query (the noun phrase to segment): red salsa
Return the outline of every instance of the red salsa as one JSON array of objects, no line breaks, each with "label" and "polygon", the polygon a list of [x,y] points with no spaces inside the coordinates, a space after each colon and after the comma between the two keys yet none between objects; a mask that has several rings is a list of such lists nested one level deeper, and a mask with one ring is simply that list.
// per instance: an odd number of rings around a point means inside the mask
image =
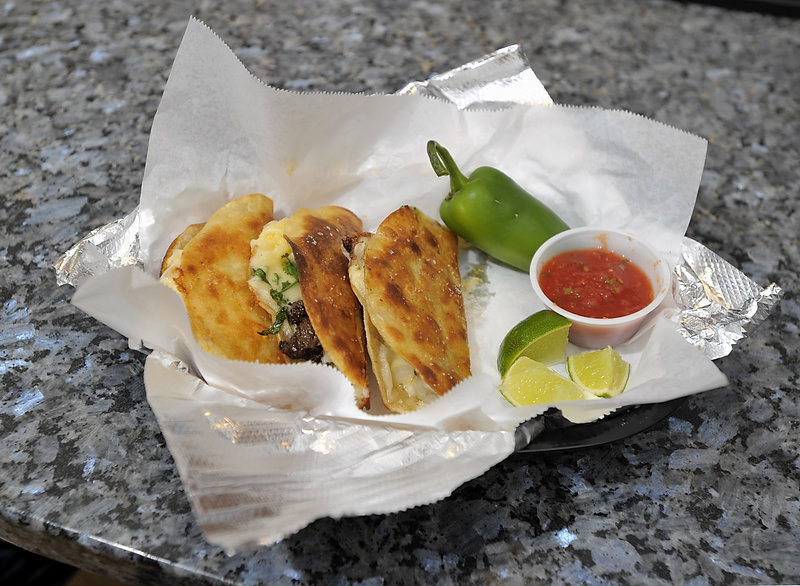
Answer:
[{"label": "red salsa", "polygon": [[558,254],[544,264],[539,275],[539,284],[544,294],[559,307],[578,315],[594,318],[610,318],[628,315],[646,307],[654,298],[653,288],[648,278],[642,270],[627,258],[605,249],[581,249]]}]

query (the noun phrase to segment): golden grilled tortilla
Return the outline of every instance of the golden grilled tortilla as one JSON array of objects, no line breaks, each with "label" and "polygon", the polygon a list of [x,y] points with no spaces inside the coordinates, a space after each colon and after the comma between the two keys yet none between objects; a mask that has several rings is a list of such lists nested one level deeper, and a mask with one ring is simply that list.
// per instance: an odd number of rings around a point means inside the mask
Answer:
[{"label": "golden grilled tortilla", "polygon": [[[258,334],[272,324],[271,318],[254,300],[247,283],[249,278],[250,241],[258,235],[265,224],[273,219],[273,204],[271,199],[261,194],[250,194],[231,201],[217,210],[193,236],[179,236],[172,251],[168,251],[165,261],[168,269],[162,275],[162,280],[177,290],[184,300],[194,336],[201,348],[210,353],[230,359],[266,363],[287,362],[274,337]],[[176,264],[173,253],[183,247]]]},{"label": "golden grilled tortilla", "polygon": [[457,236],[448,229],[413,207],[404,206],[388,216],[373,234],[360,237],[353,249],[349,270],[351,284],[363,306],[368,348],[384,404],[393,412],[413,411],[448,391],[456,384],[471,374],[466,321],[458,262]]},{"label": "golden grilled tortilla", "polygon": [[[348,275],[349,258],[343,246],[343,241],[359,234],[362,229],[362,221],[349,210],[338,206],[326,206],[315,210],[301,209],[291,216],[268,224],[252,244],[250,287],[261,306],[275,317],[280,309],[302,300],[307,316],[324,353],[321,362],[335,365],[354,384],[356,403],[361,408],[368,408],[369,402],[367,349],[361,306],[349,284]],[[288,319],[280,328],[279,336],[285,345],[295,329]],[[286,262],[296,265],[297,275],[293,275],[291,269],[287,272]]]},{"label": "golden grilled tortilla", "polygon": [[168,248],[161,265],[161,281],[168,285],[182,295],[186,292],[181,290],[180,279],[178,275],[182,272],[181,265],[181,259],[183,250],[188,243],[202,228],[205,224],[191,224],[180,233],[173,241]]}]

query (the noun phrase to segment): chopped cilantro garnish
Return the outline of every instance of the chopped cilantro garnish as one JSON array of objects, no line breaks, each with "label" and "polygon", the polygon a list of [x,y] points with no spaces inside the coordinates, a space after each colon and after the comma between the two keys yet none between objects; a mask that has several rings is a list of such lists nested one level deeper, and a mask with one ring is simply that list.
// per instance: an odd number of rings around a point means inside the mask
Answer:
[{"label": "chopped cilantro garnish", "polygon": [[280,330],[287,317],[287,308],[290,302],[283,293],[299,283],[299,274],[296,263],[288,257],[290,253],[287,252],[281,256],[283,274],[291,278],[288,280],[282,280],[282,275],[277,272],[272,272],[272,279],[269,278],[269,267],[259,268],[253,269],[252,274],[268,285],[270,289],[270,295],[279,307],[273,325],[268,329],[259,332],[260,335],[264,335],[277,334]]},{"label": "chopped cilantro garnish", "polygon": [[253,275],[256,276],[263,281],[268,284],[270,284],[269,283],[266,272],[263,269],[259,268],[255,268],[257,269],[253,269]]},{"label": "chopped cilantro garnish", "polygon": [[261,335],[266,335],[277,334],[280,330],[284,322],[287,318],[287,312],[286,307],[281,307],[276,315],[273,325],[269,329],[258,332],[260,336]]},{"label": "chopped cilantro garnish", "polygon": [[289,259],[289,252],[286,253],[281,256],[282,262],[282,267],[285,273],[295,279],[295,283],[299,278],[299,274],[297,266],[295,262]]},{"label": "chopped cilantro garnish", "polygon": [[273,300],[282,308],[288,304],[288,300],[286,298],[283,294],[284,288],[283,290],[271,289],[270,290],[270,294]]},{"label": "chopped cilantro garnish", "polygon": [[282,307],[289,303],[283,293],[298,283],[299,275],[296,264],[289,258],[289,253],[285,253],[282,257],[282,266],[283,272],[291,278],[291,280],[281,280],[281,275],[276,272],[272,274],[272,282],[268,277],[268,273],[269,267],[253,269],[252,273],[269,286],[271,297]]}]

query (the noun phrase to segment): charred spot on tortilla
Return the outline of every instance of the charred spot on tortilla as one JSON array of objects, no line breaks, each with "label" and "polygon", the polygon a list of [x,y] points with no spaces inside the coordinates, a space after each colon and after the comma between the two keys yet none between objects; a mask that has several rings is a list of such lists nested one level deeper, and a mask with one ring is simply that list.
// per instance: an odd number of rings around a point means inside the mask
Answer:
[{"label": "charred spot on tortilla", "polygon": [[405,307],[409,306],[408,302],[404,296],[402,291],[398,285],[390,282],[386,284],[386,290],[385,288],[386,298],[387,302]]},{"label": "charred spot on tortilla", "polygon": [[[286,358],[280,351],[276,340],[268,340],[258,335],[259,331],[270,327],[271,317],[253,301],[247,282],[249,275],[250,241],[257,235],[263,225],[273,219],[273,206],[271,198],[261,194],[250,194],[232,200],[214,212],[206,223],[189,231],[194,233],[186,239],[176,239],[176,247],[168,254],[177,264],[172,265],[178,272],[176,289],[184,301],[194,336],[201,348],[209,353],[236,360],[270,363],[286,362]],[[162,281],[171,286],[169,268],[162,275]],[[174,254],[179,248],[181,252],[177,261]]]}]

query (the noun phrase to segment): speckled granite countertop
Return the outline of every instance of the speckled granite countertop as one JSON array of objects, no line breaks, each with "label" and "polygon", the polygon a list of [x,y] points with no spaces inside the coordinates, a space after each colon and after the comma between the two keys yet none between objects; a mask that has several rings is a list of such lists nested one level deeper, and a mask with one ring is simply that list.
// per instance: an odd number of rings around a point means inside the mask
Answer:
[{"label": "speckled granite countertop", "polygon": [[[0,10],[0,222],[0,359],[2,446],[0,450],[0,537],[41,553],[133,583],[444,583],[588,583],[711,584],[796,583],[800,581],[800,477],[799,438],[798,233],[800,20],[667,1],[540,2],[310,2],[83,2],[67,0],[35,3],[6,2]],[[731,385],[694,397],[652,429],[613,444],[568,452],[512,457],[436,504],[390,515],[319,521],[280,543],[230,556],[204,542],[143,390],[143,356],[128,349],[124,339],[68,304],[73,290],[56,286],[52,264],[81,235],[130,211],[137,203],[152,118],[187,21],[192,14],[211,25],[258,77],[275,86],[301,90],[388,92],[511,43],[520,43],[556,102],[628,109],[709,138],[708,160],[689,234],[763,284],[777,282],[787,294],[771,317],[719,364]]]}]

